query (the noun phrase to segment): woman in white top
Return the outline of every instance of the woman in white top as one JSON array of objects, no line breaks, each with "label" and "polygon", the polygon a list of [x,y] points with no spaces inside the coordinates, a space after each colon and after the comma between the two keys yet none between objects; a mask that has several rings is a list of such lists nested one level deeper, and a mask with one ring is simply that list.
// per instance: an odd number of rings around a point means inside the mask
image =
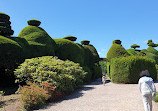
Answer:
[{"label": "woman in white top", "polygon": [[140,74],[141,78],[139,79],[139,83],[138,83],[140,91],[142,95],[144,106],[145,111],[152,111],[152,97],[153,99],[156,95],[156,88],[154,84],[153,80],[150,76],[149,78],[149,74],[148,70],[144,70],[146,71],[142,71]]}]

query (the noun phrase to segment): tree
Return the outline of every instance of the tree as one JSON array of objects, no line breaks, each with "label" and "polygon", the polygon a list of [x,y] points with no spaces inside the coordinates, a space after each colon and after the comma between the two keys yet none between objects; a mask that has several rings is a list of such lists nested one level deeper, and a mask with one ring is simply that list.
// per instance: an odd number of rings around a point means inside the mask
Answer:
[{"label": "tree", "polygon": [[132,44],[134,45],[131,45],[131,48],[137,49],[135,48],[140,48],[140,46],[136,44]]}]

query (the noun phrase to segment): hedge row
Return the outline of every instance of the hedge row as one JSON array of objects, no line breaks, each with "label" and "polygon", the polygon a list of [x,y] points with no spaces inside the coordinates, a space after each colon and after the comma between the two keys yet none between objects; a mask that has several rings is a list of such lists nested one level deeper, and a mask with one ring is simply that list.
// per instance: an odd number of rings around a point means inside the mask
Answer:
[{"label": "hedge row", "polygon": [[8,75],[9,74],[14,81],[13,69],[14,70],[20,63],[24,62],[25,59],[43,56],[57,56],[61,59],[63,60],[67,60],[67,59],[80,64],[84,69],[86,71],[89,73],[86,80],[87,82],[99,76],[97,75],[101,75],[102,74],[95,71],[100,70],[101,70],[99,66],[98,68],[99,62],[99,57],[97,52],[94,46],[90,45],[86,45],[82,46],[81,44],[72,42],[72,40],[67,38],[65,39],[53,39],[49,36],[45,30],[40,27],[33,25],[29,24],[31,25],[24,28],[17,37],[8,37],[0,36],[1,41],[0,42],[1,56],[0,60],[1,60],[0,66],[1,74],[3,81],[7,81]]},{"label": "hedge row", "polygon": [[112,82],[121,83],[138,83],[138,81],[140,77],[139,75],[142,70],[146,70],[147,69],[151,75],[151,76],[155,81],[157,78],[157,74],[155,65],[155,61],[146,57],[138,56],[130,56],[128,57],[124,57],[112,59],[111,64],[110,63],[111,68],[109,69],[111,69],[110,73]]}]

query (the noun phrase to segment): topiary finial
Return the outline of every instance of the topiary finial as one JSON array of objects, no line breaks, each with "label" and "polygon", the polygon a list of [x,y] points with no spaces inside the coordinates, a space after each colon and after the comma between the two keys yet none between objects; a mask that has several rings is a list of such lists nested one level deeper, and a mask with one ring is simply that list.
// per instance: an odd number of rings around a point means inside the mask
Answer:
[{"label": "topiary finial", "polygon": [[71,41],[76,41],[77,39],[78,38],[70,35],[67,36],[62,39],[67,39]]},{"label": "topiary finial", "polygon": [[30,19],[32,20],[27,21],[28,25],[34,26],[38,26],[37,27],[42,23],[40,21],[35,19]]},{"label": "topiary finial", "polygon": [[80,42],[82,43],[80,44],[85,45],[89,45],[90,41],[86,40],[84,40]]},{"label": "topiary finial", "polygon": [[122,41],[118,40],[115,40],[114,39],[113,44],[121,44]]}]

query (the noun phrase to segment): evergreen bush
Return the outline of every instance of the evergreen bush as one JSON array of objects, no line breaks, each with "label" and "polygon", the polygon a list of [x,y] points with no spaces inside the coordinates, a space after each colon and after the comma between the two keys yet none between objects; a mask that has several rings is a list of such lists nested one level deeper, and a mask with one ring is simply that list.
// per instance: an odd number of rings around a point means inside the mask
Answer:
[{"label": "evergreen bush", "polygon": [[158,55],[158,52],[154,47],[150,46],[147,48],[147,51],[152,53]]},{"label": "evergreen bush", "polygon": [[73,42],[69,40],[63,39],[54,39],[57,45],[56,56],[60,57],[59,58],[59,59],[66,60],[67,60],[67,59],[72,61],[76,63],[80,63],[81,66],[84,66],[84,59],[85,61],[84,56],[84,51],[83,47],[77,44],[76,44]]},{"label": "evergreen bush", "polygon": [[16,77],[16,83],[28,82],[28,81],[37,83],[38,84],[42,83],[42,82],[46,81],[53,84],[56,88],[57,91],[64,92],[70,92],[74,90],[76,88],[83,84],[83,81],[87,73],[83,71],[83,69],[79,64],[72,62],[68,60],[64,61],[52,56],[44,56],[42,57],[34,58],[30,59],[26,59],[25,62],[20,65],[14,72]]},{"label": "evergreen bush", "polygon": [[107,54],[107,58],[109,61],[113,58],[120,57],[125,57],[131,55],[119,44],[113,44],[109,50]]},{"label": "evergreen bush", "polygon": [[151,75],[151,76],[155,81],[157,78],[156,68],[155,65],[155,61],[146,57],[138,56],[130,56],[126,57],[116,58],[112,59],[110,68],[111,72],[110,70],[111,74],[110,72],[112,82],[121,83],[138,83],[139,77],[140,79],[139,75],[142,70],[146,70],[147,69]]},{"label": "evergreen bush", "polygon": [[0,18],[7,20],[11,19],[10,18],[7,14],[3,13],[0,13]]},{"label": "evergreen bush", "polygon": [[28,54],[31,56],[29,57],[37,57],[41,56],[50,55],[54,56],[55,55],[56,45],[55,41],[49,36],[45,30],[39,27],[33,26],[29,26],[27,27],[26,27],[22,30],[18,36],[19,37],[26,39],[26,40],[29,44],[30,48],[30,52],[32,53]]}]

